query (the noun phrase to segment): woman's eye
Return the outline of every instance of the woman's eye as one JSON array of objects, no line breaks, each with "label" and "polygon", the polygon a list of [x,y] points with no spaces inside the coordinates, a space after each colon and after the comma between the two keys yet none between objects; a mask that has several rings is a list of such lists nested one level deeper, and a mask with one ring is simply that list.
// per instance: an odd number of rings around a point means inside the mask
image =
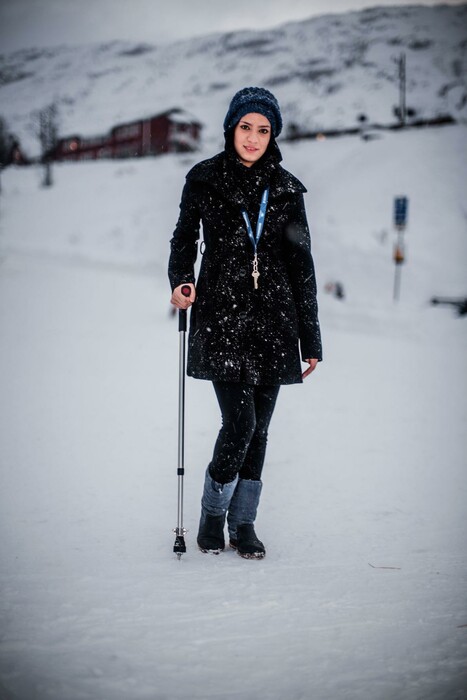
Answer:
[{"label": "woman's eye", "polygon": [[261,128],[260,133],[264,134],[268,134],[269,133],[267,129],[262,129]]},{"label": "woman's eye", "polygon": [[241,127],[243,130],[247,130],[249,129],[248,125],[244,124],[242,124]]}]

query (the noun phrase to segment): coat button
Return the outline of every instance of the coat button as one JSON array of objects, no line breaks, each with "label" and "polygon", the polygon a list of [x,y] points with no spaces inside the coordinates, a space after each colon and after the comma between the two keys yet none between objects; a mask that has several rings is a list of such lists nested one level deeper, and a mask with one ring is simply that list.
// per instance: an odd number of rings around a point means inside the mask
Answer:
[{"label": "coat button", "polygon": [[239,313],[239,316],[240,320],[245,320],[247,317],[247,312],[245,311],[243,311]]},{"label": "coat button", "polygon": [[239,273],[239,274],[241,277],[245,277],[246,275],[247,274],[245,269],[244,268],[240,268]]}]

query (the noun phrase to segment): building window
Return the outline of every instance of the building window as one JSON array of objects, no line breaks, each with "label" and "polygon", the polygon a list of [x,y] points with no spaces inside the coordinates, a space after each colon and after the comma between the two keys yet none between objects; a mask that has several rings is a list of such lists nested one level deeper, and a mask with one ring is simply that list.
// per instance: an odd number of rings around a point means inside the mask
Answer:
[{"label": "building window", "polygon": [[108,158],[112,157],[112,149],[108,147],[104,147],[99,149],[97,155],[98,158]]},{"label": "building window", "polygon": [[95,147],[103,145],[105,142],[105,138],[103,137],[89,137],[91,138],[83,139],[81,141],[81,148],[95,148]]},{"label": "building window", "polygon": [[128,145],[130,146],[120,146],[115,149],[115,157],[138,157],[139,153],[138,149],[134,146]]},{"label": "building window", "polygon": [[125,126],[119,127],[114,130],[114,137],[118,140],[123,140],[140,136],[140,130],[141,126],[138,122],[138,124],[127,125]]}]

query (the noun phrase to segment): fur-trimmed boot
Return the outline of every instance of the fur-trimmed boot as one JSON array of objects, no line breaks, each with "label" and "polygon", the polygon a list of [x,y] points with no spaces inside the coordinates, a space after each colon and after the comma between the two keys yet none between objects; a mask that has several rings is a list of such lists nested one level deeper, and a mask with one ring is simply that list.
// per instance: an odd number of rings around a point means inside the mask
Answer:
[{"label": "fur-trimmed boot", "polygon": [[233,496],[231,500],[227,517],[230,542],[230,547],[237,550],[238,554],[244,558],[259,559],[264,558],[266,553],[264,545],[257,537],[254,528],[255,521],[263,483],[259,480],[249,480],[239,479]]},{"label": "fur-trimmed boot", "polygon": [[206,471],[203,494],[201,501],[201,515],[197,540],[199,548],[203,553],[219,554],[225,547],[224,528],[227,510],[235,490],[237,482],[237,478],[233,481],[226,484],[221,484],[215,481],[210,475],[209,468]]}]

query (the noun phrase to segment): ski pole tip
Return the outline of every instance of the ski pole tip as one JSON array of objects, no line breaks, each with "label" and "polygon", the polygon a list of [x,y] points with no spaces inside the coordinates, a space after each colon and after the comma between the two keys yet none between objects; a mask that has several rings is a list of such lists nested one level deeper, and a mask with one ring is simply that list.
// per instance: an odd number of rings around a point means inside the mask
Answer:
[{"label": "ski pole tip", "polygon": [[174,552],[177,556],[179,560],[181,559],[181,555],[186,552],[186,547],[185,540],[183,535],[179,535],[177,534],[174,545],[173,550]]}]

